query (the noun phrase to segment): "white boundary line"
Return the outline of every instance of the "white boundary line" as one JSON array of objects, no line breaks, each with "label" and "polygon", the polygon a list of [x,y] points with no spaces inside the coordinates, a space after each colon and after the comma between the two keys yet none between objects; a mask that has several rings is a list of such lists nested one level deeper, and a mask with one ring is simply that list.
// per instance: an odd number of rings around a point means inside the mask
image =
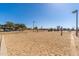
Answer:
[{"label": "white boundary line", "polygon": [[73,56],[77,56],[77,52],[75,42],[75,40],[73,36],[73,31],[71,34],[71,55]]},{"label": "white boundary line", "polygon": [[6,43],[5,45],[4,35],[1,35],[1,56],[8,56],[7,52]]}]

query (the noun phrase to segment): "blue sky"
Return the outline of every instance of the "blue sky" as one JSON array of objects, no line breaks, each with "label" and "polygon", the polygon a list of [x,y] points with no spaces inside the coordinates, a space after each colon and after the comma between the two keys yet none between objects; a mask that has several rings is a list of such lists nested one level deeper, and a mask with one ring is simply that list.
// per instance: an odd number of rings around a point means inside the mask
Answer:
[{"label": "blue sky", "polygon": [[33,26],[32,23],[34,19],[35,23],[35,26],[41,27],[42,26],[46,28],[48,28],[55,27],[59,25],[65,27],[71,27],[69,28],[75,27],[75,14],[72,14],[72,11],[76,9],[78,9],[79,11],[79,4],[69,4],[65,3],[65,4],[60,3],[60,4],[55,3],[49,4],[43,4],[39,3],[41,4],[36,4],[28,3],[24,4],[20,3],[21,4],[15,3],[17,4],[0,4],[0,24],[3,24],[7,21],[11,21],[15,23],[22,23],[26,24],[27,27],[32,27]]}]

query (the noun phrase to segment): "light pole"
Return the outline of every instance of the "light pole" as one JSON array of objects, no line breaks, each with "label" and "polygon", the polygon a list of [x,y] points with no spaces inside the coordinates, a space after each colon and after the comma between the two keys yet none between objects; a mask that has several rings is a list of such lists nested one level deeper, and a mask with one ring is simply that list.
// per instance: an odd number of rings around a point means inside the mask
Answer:
[{"label": "light pole", "polygon": [[34,29],[35,21],[33,21],[33,31],[34,33]]},{"label": "light pole", "polygon": [[78,36],[78,10],[74,10],[73,12],[72,10],[72,13],[76,13],[76,36]]},{"label": "light pole", "polygon": [[63,27],[61,25],[61,37],[63,33]]}]

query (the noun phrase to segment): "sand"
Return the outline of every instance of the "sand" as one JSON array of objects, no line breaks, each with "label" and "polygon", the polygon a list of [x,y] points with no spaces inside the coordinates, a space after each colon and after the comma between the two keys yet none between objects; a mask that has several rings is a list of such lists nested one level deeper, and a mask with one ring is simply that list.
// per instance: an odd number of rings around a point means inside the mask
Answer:
[{"label": "sand", "polygon": [[79,35],[77,38],[74,31],[73,33],[73,36],[75,40],[74,42],[75,42],[76,47],[77,55],[79,55]]},{"label": "sand", "polygon": [[27,32],[15,32],[7,33],[3,33],[4,36],[7,49],[7,54],[11,56],[48,56],[46,55],[53,56],[70,56],[71,54],[71,48],[70,47],[71,43],[71,39],[70,34],[72,33],[68,32],[63,32],[63,36],[60,35],[60,32],[46,32],[48,31],[42,32],[31,32],[33,31],[29,32],[25,31]]}]

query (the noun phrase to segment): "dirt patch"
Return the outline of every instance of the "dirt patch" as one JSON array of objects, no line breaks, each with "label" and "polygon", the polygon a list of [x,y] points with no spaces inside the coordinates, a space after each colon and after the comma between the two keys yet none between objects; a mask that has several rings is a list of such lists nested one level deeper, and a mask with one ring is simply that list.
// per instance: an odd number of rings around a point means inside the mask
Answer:
[{"label": "dirt patch", "polygon": [[60,32],[23,32],[19,33],[8,33],[4,34],[7,48],[8,54],[9,55],[19,55],[17,56],[21,55],[25,56],[24,55],[26,56],[27,55],[35,55],[33,56],[40,55],[46,55],[44,56],[49,55],[53,55],[57,56],[60,55],[58,56],[62,55],[66,55],[64,56],[69,55],[71,55],[70,48],[71,41],[70,34],[69,32],[64,32],[62,37],[60,34]]}]

